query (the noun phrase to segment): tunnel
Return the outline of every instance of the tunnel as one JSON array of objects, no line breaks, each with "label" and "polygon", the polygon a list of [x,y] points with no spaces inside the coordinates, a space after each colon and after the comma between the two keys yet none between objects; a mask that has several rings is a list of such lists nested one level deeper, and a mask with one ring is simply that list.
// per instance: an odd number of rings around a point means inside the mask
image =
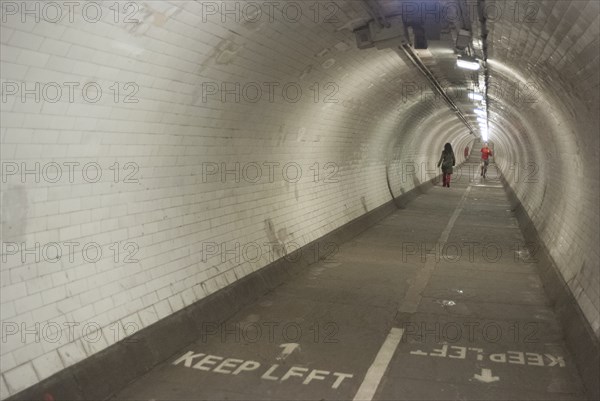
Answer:
[{"label": "tunnel", "polygon": [[600,3],[595,0],[303,0],[245,1],[143,0],[1,1],[1,49],[1,319],[2,323],[0,400],[23,400],[600,400],[599,53]]}]

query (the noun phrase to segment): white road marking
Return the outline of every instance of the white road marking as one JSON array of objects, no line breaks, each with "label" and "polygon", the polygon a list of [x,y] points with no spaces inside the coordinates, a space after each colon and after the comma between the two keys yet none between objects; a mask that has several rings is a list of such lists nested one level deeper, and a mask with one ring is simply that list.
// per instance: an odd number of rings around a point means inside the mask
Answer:
[{"label": "white road marking", "polygon": [[259,370],[264,372],[259,378],[265,380],[282,382],[290,380],[290,381],[307,385],[315,381],[326,381],[331,384],[331,389],[338,389],[346,380],[354,377],[353,373],[331,372],[326,370],[312,369],[300,366],[281,366],[278,364],[273,364],[267,368],[256,361],[230,358],[189,351],[174,361],[172,365],[177,365],[184,368],[193,369],[199,372],[207,372],[235,376],[242,375]]},{"label": "white road marking", "polygon": [[495,185],[478,184],[476,184],[472,186],[479,187],[496,188],[503,188],[503,186]]},{"label": "white road marking", "polygon": [[432,357],[445,357],[459,359],[471,359],[474,354],[467,351],[473,351],[477,352],[476,357],[478,361],[488,360],[494,363],[498,363],[545,367],[552,367],[556,366],[562,368],[567,366],[563,356],[557,355],[518,351],[508,351],[500,353],[484,353],[483,348],[478,348],[466,347],[442,344],[440,349],[433,349],[429,353],[419,349],[410,351],[411,355],[427,356]]},{"label": "white road marking", "polygon": [[444,245],[447,241],[450,233],[458,217],[462,211],[466,202],[468,196],[472,186],[468,186],[460,201],[453,213],[447,225],[442,233],[438,242]]},{"label": "white road marking", "polygon": [[366,373],[365,377],[354,398],[354,401],[368,401],[372,400],[374,395],[385,372],[397,347],[400,342],[405,329],[393,328],[390,331],[373,362]]},{"label": "white road marking", "polygon": [[284,348],[280,355],[275,358],[278,360],[285,360],[294,350],[299,349],[299,344],[297,343],[286,343],[280,345],[280,348]]},{"label": "white road marking", "polygon": [[[435,258],[427,258],[425,265],[416,275],[411,285],[408,289],[403,300],[398,309],[399,312],[408,313],[416,313],[422,298],[421,294],[427,285],[433,272],[436,262]],[[458,217],[462,211],[472,186],[467,187],[467,188],[440,237],[438,241],[439,245],[444,246],[448,239],[450,233]]]},{"label": "white road marking", "polygon": [[489,383],[501,380],[498,376],[492,376],[492,373],[490,369],[487,369],[483,368],[482,371],[481,375],[477,374],[474,375],[474,378],[480,381],[485,383]]}]

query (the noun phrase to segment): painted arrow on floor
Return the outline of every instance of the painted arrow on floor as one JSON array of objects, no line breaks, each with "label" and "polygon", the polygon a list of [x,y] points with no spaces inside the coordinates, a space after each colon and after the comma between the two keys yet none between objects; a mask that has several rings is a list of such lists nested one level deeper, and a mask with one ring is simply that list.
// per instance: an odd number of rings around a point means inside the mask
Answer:
[{"label": "painted arrow on floor", "polygon": [[290,354],[294,352],[294,350],[299,349],[299,344],[297,343],[286,343],[280,345],[280,348],[284,348],[280,355],[275,359],[279,360],[283,360],[287,358]]},{"label": "painted arrow on floor", "polygon": [[492,376],[492,373],[490,369],[487,369],[483,368],[482,371],[481,375],[477,374],[474,375],[474,378],[480,381],[485,383],[489,383],[501,380],[498,376]]}]

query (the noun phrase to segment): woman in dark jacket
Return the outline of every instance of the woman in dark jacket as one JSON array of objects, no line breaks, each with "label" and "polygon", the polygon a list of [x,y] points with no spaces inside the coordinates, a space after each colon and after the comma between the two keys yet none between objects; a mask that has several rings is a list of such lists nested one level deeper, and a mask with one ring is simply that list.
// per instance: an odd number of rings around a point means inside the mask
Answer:
[{"label": "woman in dark jacket", "polygon": [[441,157],[437,165],[439,167],[441,166],[442,171],[443,175],[443,187],[450,187],[451,174],[453,173],[453,166],[455,166],[455,158],[454,153],[452,147],[450,143],[446,143],[442,152]]}]

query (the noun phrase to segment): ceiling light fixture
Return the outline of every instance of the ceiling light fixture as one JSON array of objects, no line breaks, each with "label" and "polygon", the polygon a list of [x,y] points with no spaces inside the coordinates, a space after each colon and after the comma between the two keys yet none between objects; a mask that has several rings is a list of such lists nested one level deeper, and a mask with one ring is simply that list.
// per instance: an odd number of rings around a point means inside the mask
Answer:
[{"label": "ceiling light fixture", "polygon": [[477,101],[481,101],[483,100],[483,96],[481,94],[477,93],[469,93],[468,95],[469,99]]},{"label": "ceiling light fixture", "polygon": [[479,60],[476,59],[471,57],[463,56],[459,56],[457,60],[457,66],[461,68],[467,69],[475,71],[480,69],[480,65]]}]

